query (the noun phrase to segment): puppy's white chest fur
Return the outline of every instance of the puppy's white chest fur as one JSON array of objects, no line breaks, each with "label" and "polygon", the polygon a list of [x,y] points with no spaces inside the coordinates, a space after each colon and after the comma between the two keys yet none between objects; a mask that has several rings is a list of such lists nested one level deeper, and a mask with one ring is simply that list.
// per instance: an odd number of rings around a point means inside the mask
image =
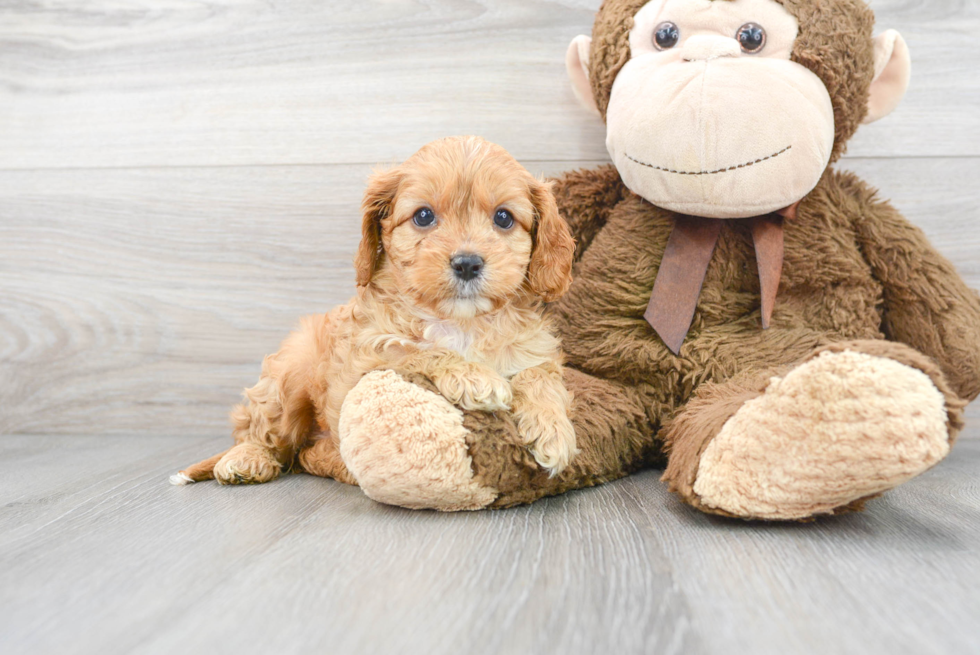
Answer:
[{"label": "puppy's white chest fur", "polygon": [[423,333],[423,340],[421,344],[422,348],[443,348],[454,351],[465,358],[473,343],[473,335],[452,322],[434,319],[427,321]]}]

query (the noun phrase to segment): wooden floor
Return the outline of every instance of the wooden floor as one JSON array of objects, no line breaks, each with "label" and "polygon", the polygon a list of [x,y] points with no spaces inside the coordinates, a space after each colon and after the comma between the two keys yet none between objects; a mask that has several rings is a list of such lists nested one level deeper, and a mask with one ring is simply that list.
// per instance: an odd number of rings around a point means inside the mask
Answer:
[{"label": "wooden floor", "polygon": [[702,653],[906,653],[943,655],[980,652],[980,483],[980,439],[963,440],[943,464],[868,506],[867,512],[803,524],[750,524],[705,516],[669,497],[655,471],[515,509],[456,514],[410,511],[376,504],[353,487],[301,474],[254,487],[221,487],[213,483],[176,488],[166,483],[173,464],[219,448],[225,441],[216,438],[54,436],[0,438],[0,653],[321,653],[362,655],[396,653],[590,653],[696,655]]},{"label": "wooden floor", "polygon": [[[454,515],[410,512],[374,504],[353,488],[300,475],[255,488],[169,487],[167,474],[228,444],[227,410],[300,315],[324,310],[350,297],[363,182],[374,165],[401,161],[432,138],[475,132],[504,145],[535,173],[554,174],[607,161],[601,124],[578,107],[564,75],[564,49],[575,35],[589,32],[598,0],[85,0],[0,2],[0,653],[266,652],[393,653],[963,653],[980,651],[980,493],[980,410],[969,407],[970,426],[948,461],[857,514],[800,526],[733,523],[699,515],[668,497],[654,472],[514,510]],[[980,8],[975,0],[872,0],[879,27],[901,30],[913,56],[913,79],[907,98],[894,114],[859,131],[839,165],[864,177],[929,235],[975,289],[980,286]]]}]

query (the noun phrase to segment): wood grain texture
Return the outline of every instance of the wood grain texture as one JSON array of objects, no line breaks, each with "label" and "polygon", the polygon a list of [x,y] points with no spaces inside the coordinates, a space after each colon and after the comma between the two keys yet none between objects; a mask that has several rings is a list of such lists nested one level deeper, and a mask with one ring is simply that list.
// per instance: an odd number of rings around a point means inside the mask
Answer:
[{"label": "wood grain texture", "polygon": [[[263,355],[271,353],[303,314],[323,311],[350,298],[354,289],[351,260],[359,235],[358,207],[368,166],[284,167],[4,172],[0,177],[0,433],[115,434],[215,434],[227,431],[226,414],[242,389],[255,382]],[[980,178],[980,160],[967,159],[852,160],[847,164],[881,189],[951,257],[971,285],[979,288],[980,198],[971,182]],[[553,174],[567,168],[564,163],[528,164],[539,174]]]},{"label": "wood grain texture", "polygon": [[[601,124],[577,106],[564,73],[564,52],[574,35],[589,32],[599,0],[301,0],[271,3],[258,0],[182,2],[93,0],[6,3],[0,9],[0,169],[85,167],[369,163],[400,158],[432,139],[452,134],[478,133],[506,147],[523,160],[578,161],[606,157]],[[914,76],[906,100],[892,116],[859,131],[849,150],[855,156],[980,156],[980,42],[980,7],[967,0],[872,0],[880,31],[892,27],[905,34],[914,60]]]},{"label": "wood grain texture", "polygon": [[75,436],[0,438],[0,647],[6,655],[43,653],[306,652],[369,655],[387,653],[653,653],[936,654],[976,652],[980,647],[980,595],[980,489],[975,472],[980,464],[980,439],[964,440],[940,466],[871,504],[864,513],[790,525],[730,521],[702,515],[666,493],[656,471],[510,510],[447,514],[403,510],[371,502],[357,488],[299,474],[263,486],[227,488],[210,483],[177,488],[166,483],[174,463],[215,451],[225,440],[178,437],[97,437]]}]

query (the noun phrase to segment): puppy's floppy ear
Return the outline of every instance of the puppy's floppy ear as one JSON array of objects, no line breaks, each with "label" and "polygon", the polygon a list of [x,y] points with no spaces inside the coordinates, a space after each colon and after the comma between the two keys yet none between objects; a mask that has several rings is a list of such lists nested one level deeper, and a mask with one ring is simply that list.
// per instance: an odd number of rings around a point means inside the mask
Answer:
[{"label": "puppy's floppy ear", "polygon": [[566,292],[572,281],[571,274],[574,249],[574,241],[566,222],[559,214],[557,205],[552,189],[553,184],[532,180],[530,184],[530,196],[536,211],[536,222],[534,232],[534,247],[528,269],[528,278],[531,289],[547,302],[555,300]]},{"label": "puppy's floppy ear", "polygon": [[391,214],[398,187],[402,177],[400,171],[396,169],[375,171],[369,179],[362,205],[362,238],[354,260],[357,286],[364,286],[369,284],[381,261],[383,250],[381,234],[381,222]]}]

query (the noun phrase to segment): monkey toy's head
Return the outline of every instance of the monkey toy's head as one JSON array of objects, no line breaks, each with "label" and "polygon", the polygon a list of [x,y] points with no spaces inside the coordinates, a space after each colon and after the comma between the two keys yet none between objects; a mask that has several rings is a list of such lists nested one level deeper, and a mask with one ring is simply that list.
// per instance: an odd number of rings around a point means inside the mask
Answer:
[{"label": "monkey toy's head", "polygon": [[872,39],[873,13],[861,0],[605,0],[597,15],[592,38],[580,35],[572,42],[565,60],[578,98],[606,120],[608,152],[628,188],[655,205],[684,214],[715,218],[738,218],[765,214],[791,206],[815,187],[829,163],[837,159],[860,122],[871,122],[889,113],[905,95],[911,66],[904,40],[893,30]]}]

